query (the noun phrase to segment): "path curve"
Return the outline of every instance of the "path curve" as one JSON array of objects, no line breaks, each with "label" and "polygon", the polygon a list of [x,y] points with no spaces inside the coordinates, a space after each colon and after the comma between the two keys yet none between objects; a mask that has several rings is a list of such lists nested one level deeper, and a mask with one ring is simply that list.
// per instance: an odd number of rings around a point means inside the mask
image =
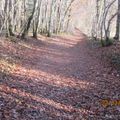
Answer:
[{"label": "path curve", "polygon": [[[15,72],[9,78],[9,80],[4,81],[0,86],[0,90],[5,93],[6,98],[12,99],[20,102],[20,104],[14,107],[16,115],[15,114],[15,119],[24,120],[101,120],[105,120],[109,119],[116,120],[119,118],[120,108],[115,106],[109,107],[105,107],[101,104],[101,100],[108,99],[112,100],[114,98],[119,100],[119,90],[120,92],[118,81],[114,76],[110,75],[106,69],[99,63],[99,59],[95,58],[96,57],[90,55],[89,52],[90,48],[88,46],[87,41],[87,37],[83,34],[78,31],[73,35],[55,36],[47,40],[38,40],[29,39],[28,46],[24,46],[21,44],[23,49],[19,49],[18,54],[19,55],[24,57],[19,64]],[[20,54],[21,51],[24,54]]]}]

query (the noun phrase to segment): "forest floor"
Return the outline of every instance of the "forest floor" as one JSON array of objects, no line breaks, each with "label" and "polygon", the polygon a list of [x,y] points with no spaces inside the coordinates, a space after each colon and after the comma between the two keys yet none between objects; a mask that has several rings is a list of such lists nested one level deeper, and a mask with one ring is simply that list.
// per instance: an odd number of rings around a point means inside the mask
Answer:
[{"label": "forest floor", "polygon": [[41,37],[37,40],[30,38],[26,39],[26,41],[22,41],[12,42],[8,40],[0,39],[0,69],[1,67],[0,76],[0,120],[119,120],[120,116],[120,78],[114,76],[111,72],[110,68],[103,66],[99,57],[96,57],[97,51],[92,51],[88,45],[87,38],[84,34],[78,32],[74,35],[55,36],[51,38]]}]

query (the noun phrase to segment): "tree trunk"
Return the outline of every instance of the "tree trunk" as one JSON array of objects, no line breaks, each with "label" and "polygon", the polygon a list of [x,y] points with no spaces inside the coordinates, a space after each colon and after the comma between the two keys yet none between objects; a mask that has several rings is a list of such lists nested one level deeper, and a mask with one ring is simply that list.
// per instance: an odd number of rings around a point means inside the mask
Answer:
[{"label": "tree trunk", "polygon": [[116,29],[116,33],[114,39],[119,40],[120,36],[120,0],[118,0],[118,12],[117,16]]},{"label": "tree trunk", "polygon": [[50,10],[50,14],[49,18],[48,27],[47,36],[50,37],[51,35],[51,22],[52,12],[52,8],[54,0],[51,1]]},{"label": "tree trunk", "polygon": [[42,0],[40,1],[38,1],[38,14],[36,20],[34,20],[33,25],[33,37],[37,39],[37,35],[39,23],[40,12],[41,4]]},{"label": "tree trunk", "polygon": [[[13,4],[12,2],[14,1],[10,0],[9,1],[9,11],[8,24],[8,30],[9,36],[14,36],[13,29],[12,21],[13,13],[12,14],[13,10],[14,12],[13,7],[12,3]],[[11,13],[11,11],[12,11],[12,12]]]},{"label": "tree trunk", "polygon": [[37,0],[34,0],[34,4],[31,16],[28,18],[27,24],[24,29],[22,34],[21,37],[22,38],[24,39],[28,33],[32,20],[34,15],[36,6]]}]

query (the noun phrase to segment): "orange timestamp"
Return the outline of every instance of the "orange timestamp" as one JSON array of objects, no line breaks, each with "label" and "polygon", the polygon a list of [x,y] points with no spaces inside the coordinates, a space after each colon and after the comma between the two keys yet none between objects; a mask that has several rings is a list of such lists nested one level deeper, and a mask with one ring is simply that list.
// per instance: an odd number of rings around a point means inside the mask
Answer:
[{"label": "orange timestamp", "polygon": [[100,102],[103,107],[114,106],[120,106],[120,100],[101,100]]}]

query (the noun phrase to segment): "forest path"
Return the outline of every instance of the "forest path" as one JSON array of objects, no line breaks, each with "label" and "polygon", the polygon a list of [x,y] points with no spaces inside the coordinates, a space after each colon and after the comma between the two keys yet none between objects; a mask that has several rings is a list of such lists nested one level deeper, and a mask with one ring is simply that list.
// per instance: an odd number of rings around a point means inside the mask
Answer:
[{"label": "forest path", "polygon": [[56,36],[46,40],[37,40],[29,39],[27,45],[21,44],[22,48],[16,47],[14,45],[14,49],[18,49],[17,54],[21,58],[19,64],[14,72],[9,77],[9,79],[6,79],[0,83],[0,94],[6,98],[6,99],[12,101],[8,104],[14,107],[6,108],[6,110],[10,110],[11,116],[8,117],[13,117],[17,120],[60,120],[90,120],[109,119],[109,116],[112,117],[112,120],[116,119],[120,113],[120,109],[115,107],[115,106],[104,108],[100,101],[106,99],[112,100],[113,98],[118,99],[119,95],[119,87],[118,80],[108,73],[107,69],[102,66],[97,58],[93,57],[89,54],[89,48],[87,42],[87,37],[83,34],[78,31],[77,30],[75,35]]}]

